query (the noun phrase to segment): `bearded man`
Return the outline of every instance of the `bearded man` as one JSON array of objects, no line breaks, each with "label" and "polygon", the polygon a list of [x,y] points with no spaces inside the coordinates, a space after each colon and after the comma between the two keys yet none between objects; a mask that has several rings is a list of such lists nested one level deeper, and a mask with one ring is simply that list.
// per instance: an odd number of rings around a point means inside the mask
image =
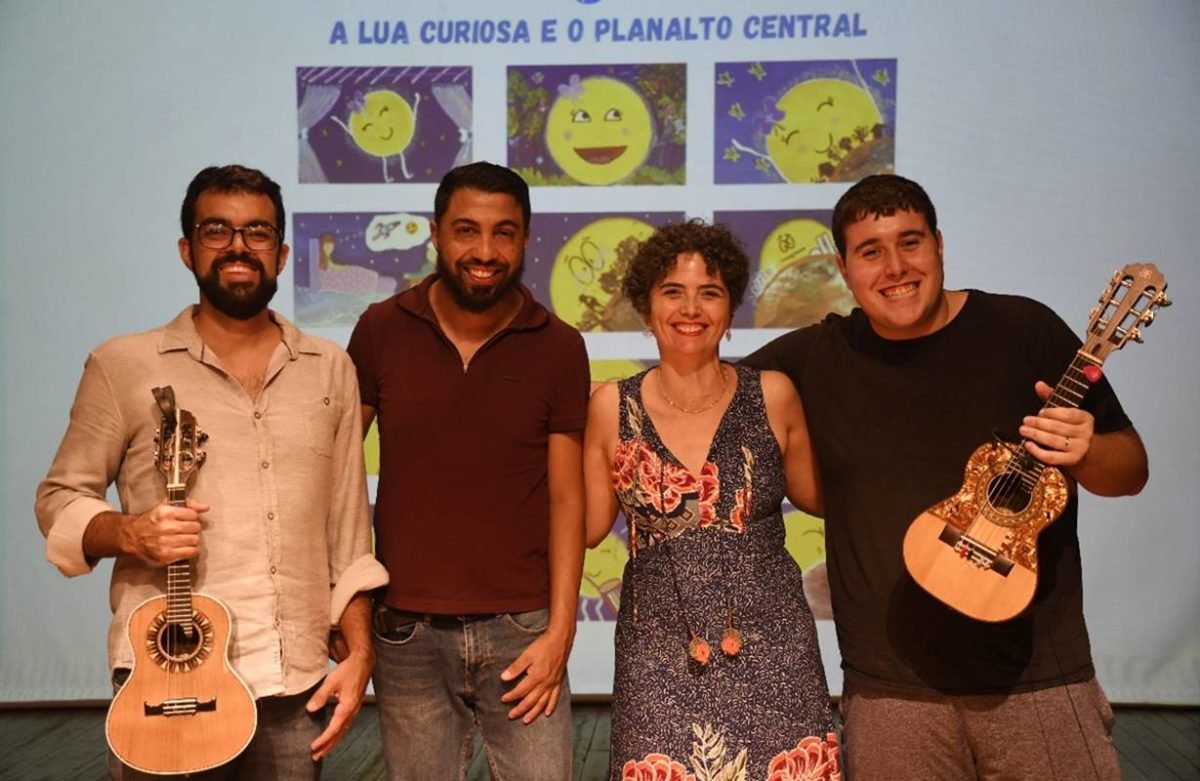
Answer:
[{"label": "bearded man", "polygon": [[378,416],[380,439],[380,477],[374,518],[378,556],[391,575],[390,585],[377,596],[373,625],[377,662],[374,679],[389,779],[464,778],[477,724],[494,778],[555,781],[572,776],[571,727],[566,663],[573,640],[584,545],[581,437],[586,418],[589,372],[582,336],[538,303],[520,282],[529,234],[529,187],[514,171],[490,163],[478,162],[449,171],[436,191],[432,238],[438,256],[437,271],[415,287],[369,307],[358,322],[348,349],[359,371],[364,429]]},{"label": "bearded man", "polygon": [[[386,573],[372,555],[354,366],[337,344],[304,334],[268,306],[290,253],[284,239],[285,215],[279,185],[256,169],[229,165],[205,168],[190,183],[181,210],[180,258],[199,283],[199,300],[162,328],[111,339],[89,354],[71,413],[69,426],[46,479],[39,486],[35,508],[50,560],[68,577],[89,573],[101,558],[114,557],[110,593],[114,614],[107,642],[114,689],[122,687],[140,655],[125,632],[129,615],[142,601],[165,593],[168,564],[191,559],[195,589],[224,602],[233,619],[229,661],[256,701],[257,732],[235,760],[193,778],[318,778],[322,759],[343,736],[360,707],[375,657],[369,635],[370,591],[386,583]],[[171,504],[156,458],[157,430],[163,415],[151,390],[166,385],[207,435],[207,460],[190,481],[186,505]],[[114,779],[150,777],[110,754],[109,769]],[[337,637],[338,666],[329,671],[330,635]],[[113,481],[121,498],[119,510],[104,498]],[[338,701],[332,715],[326,714],[329,699]]]}]

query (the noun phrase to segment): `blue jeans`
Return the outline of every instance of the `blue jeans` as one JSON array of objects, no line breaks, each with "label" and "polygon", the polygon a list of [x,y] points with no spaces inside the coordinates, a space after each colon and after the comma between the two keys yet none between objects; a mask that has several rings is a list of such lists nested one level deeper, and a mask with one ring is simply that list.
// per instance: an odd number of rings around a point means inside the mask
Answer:
[{"label": "blue jeans", "polygon": [[[253,738],[245,750],[231,762],[205,772],[183,776],[171,776],[142,773],[122,764],[109,749],[107,763],[110,776],[115,781],[160,781],[164,779],[186,779],[190,781],[211,781],[230,779],[284,779],[291,780],[320,779],[321,761],[313,762],[309,746],[326,727],[327,707],[309,714],[304,707],[321,683],[306,691],[295,695],[265,697],[257,700],[257,727]],[[129,669],[117,669],[113,673],[114,694],[129,677]]]},{"label": "blue jeans", "polygon": [[374,637],[377,660],[373,679],[389,781],[462,781],[471,760],[475,726],[480,728],[486,758],[494,781],[563,781],[572,777],[572,723],[569,704],[569,688],[565,679],[552,717],[540,716],[527,725],[506,715],[513,705],[501,702],[500,697],[518,682],[503,683],[499,675],[548,626],[548,610],[490,616],[449,617],[412,614],[377,604],[374,614]]}]

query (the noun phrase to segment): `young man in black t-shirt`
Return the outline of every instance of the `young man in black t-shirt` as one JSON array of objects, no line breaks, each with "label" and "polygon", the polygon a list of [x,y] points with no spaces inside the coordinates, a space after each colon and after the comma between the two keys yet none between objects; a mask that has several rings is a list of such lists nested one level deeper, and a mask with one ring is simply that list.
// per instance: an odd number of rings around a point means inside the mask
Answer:
[{"label": "young man in black t-shirt", "polygon": [[1105,378],[1094,382],[1080,408],[1040,408],[1081,343],[1051,310],[1030,299],[943,288],[943,244],[932,203],[919,185],[899,176],[870,176],[849,189],[834,208],[833,225],[839,268],[860,308],[778,338],[745,360],[748,364],[789,373],[804,402],[825,498],[828,565],[836,626],[845,675],[842,703],[848,769],[856,779],[1120,778],[1111,738],[1112,713],[1096,681],[1083,617],[1076,495],[1039,538],[1038,588],[1028,609],[1010,620],[992,623],[970,619],[931,597],[907,574],[901,551],[910,521],[960,488],[972,450],[996,436],[1023,441],[1029,453],[1096,495],[1115,496],[1138,493],[1148,479],[1145,449]]}]

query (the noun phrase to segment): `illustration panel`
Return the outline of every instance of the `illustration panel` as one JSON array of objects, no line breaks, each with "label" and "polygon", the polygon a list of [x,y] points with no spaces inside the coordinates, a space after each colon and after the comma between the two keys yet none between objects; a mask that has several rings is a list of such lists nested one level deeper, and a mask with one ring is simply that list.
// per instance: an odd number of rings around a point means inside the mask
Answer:
[{"label": "illustration panel", "polygon": [[685,180],[686,134],[686,66],[682,64],[508,66],[508,165],[522,175],[530,185],[546,186],[683,184]]},{"label": "illustration panel", "polygon": [[770,62],[727,62],[715,64],[714,137],[714,181],[718,184],[790,182],[797,183],[850,182],[872,174],[893,172],[895,154],[897,61],[893,59],[861,59],[857,60]]},{"label": "illustration panel", "polygon": [[430,240],[429,214],[407,213],[339,212],[335,213],[297,213],[294,218],[293,264],[295,320],[302,327],[320,328],[353,326],[366,307],[418,282],[435,269],[436,255]]},{"label": "illustration panel", "polygon": [[848,314],[856,305],[836,266],[836,249],[830,229],[832,211],[781,210],[777,211],[714,211],[714,221],[725,224],[742,243],[751,263],[751,280],[745,301],[735,318],[735,325],[741,320],[745,327],[766,328],[795,328],[818,322],[828,313]]},{"label": "illustration panel", "polygon": [[470,67],[302,67],[296,69],[300,183],[347,183],[438,182],[450,168],[471,161],[472,119],[472,72]]},{"label": "illustration panel", "polygon": [[683,220],[683,212],[656,212],[652,213],[553,213],[536,215],[526,260],[525,282],[539,299],[566,322],[582,331],[641,331],[644,325],[643,320],[620,291],[621,280],[640,243],[650,236],[659,225]]}]

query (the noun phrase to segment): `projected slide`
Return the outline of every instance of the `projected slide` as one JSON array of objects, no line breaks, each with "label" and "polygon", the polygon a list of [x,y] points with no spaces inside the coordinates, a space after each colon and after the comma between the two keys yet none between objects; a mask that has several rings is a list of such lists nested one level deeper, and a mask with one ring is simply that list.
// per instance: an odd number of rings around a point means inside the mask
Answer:
[{"label": "projected slide", "polygon": [[296,69],[300,183],[355,183],[438,182],[448,169],[471,160],[472,104],[471,67],[430,66],[426,67],[304,67]]},{"label": "projected slide", "polygon": [[645,326],[641,318],[620,292],[620,281],[640,242],[649,237],[657,226],[685,219],[681,211],[633,214],[593,213],[549,213],[536,216],[533,235],[527,252],[525,282],[538,297],[566,322],[582,331],[639,331]]},{"label": "projected slide", "polygon": [[685,172],[686,130],[686,67],[682,64],[643,65],[508,66],[508,164],[532,185],[639,185],[684,184]]},{"label": "projected slide", "polygon": [[817,211],[715,211],[714,220],[727,226],[741,241],[751,261],[751,283],[734,325],[761,328],[792,328],[818,322],[828,313],[848,314],[856,305],[838,270],[835,259],[836,249],[830,229],[831,210]]},{"label": "projected slide", "polygon": [[352,212],[348,213],[300,213],[295,216],[293,259],[295,294],[295,320],[302,327],[352,327],[366,307],[418,282],[434,270],[436,255],[430,241],[429,214]]},{"label": "projected slide", "polygon": [[789,182],[812,183],[856,181],[870,174],[893,172],[896,105],[896,60],[892,59],[777,62],[717,62],[714,69],[714,177],[716,184]]}]

